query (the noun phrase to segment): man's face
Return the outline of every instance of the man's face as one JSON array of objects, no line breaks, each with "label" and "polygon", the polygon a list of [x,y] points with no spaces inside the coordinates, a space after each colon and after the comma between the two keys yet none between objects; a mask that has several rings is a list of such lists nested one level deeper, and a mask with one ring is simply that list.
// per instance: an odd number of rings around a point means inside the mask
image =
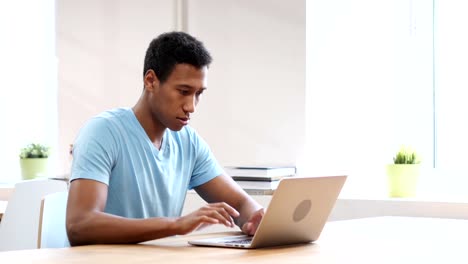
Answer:
[{"label": "man's face", "polygon": [[160,83],[156,77],[152,83],[150,99],[150,104],[153,120],[161,125],[174,131],[178,131],[188,124],[190,119],[190,115],[195,112],[195,109],[203,92],[207,86],[207,66],[198,69],[189,64],[176,64],[172,72],[164,83]]}]

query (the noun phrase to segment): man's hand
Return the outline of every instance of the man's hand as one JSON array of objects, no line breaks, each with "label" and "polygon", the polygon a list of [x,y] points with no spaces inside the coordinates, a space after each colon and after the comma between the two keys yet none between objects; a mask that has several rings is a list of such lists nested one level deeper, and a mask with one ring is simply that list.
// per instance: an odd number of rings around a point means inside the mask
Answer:
[{"label": "man's hand", "polygon": [[263,208],[258,210],[253,214],[252,215],[248,221],[243,224],[242,228],[242,232],[248,235],[254,235],[262,218],[263,218],[264,213],[264,209]]},{"label": "man's hand", "polygon": [[203,227],[208,225],[217,224],[222,224],[228,227],[234,227],[235,225],[232,217],[239,217],[239,212],[224,202],[208,204],[193,212],[185,216],[178,218],[175,223],[176,225],[176,233],[181,234],[186,234]]},{"label": "man's hand", "polygon": [[237,210],[240,214],[236,217],[235,215],[231,214],[235,219],[237,224],[245,234],[251,235],[255,233],[264,213],[262,206],[246,193],[229,175],[222,174],[195,188],[196,192],[206,201],[209,203],[213,203],[223,201]]}]

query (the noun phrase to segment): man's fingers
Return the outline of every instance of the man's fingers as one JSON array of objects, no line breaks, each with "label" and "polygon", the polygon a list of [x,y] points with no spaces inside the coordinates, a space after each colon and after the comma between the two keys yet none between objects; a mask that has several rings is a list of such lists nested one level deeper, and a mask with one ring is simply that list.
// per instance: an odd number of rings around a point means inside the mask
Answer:
[{"label": "man's fingers", "polygon": [[183,233],[191,232],[191,231],[203,228],[209,225],[218,224],[223,224],[228,227],[235,227],[234,221],[232,217],[236,217],[240,214],[233,208],[225,203],[215,203],[213,204],[208,204],[194,212],[182,218],[183,221],[181,223],[183,227],[180,229],[184,230]]},{"label": "man's fingers", "polygon": [[264,215],[264,210],[263,208],[257,211],[256,212],[253,216],[252,219],[252,221],[254,221],[258,223],[260,222]]},{"label": "man's fingers", "polygon": [[209,204],[214,207],[223,208],[230,216],[235,217],[239,217],[240,213],[235,209],[226,203],[222,202],[218,203]]},{"label": "man's fingers", "polygon": [[206,215],[203,215],[199,218],[199,222],[202,223],[215,224],[219,224],[220,222],[220,220],[218,218]]},{"label": "man's fingers", "polygon": [[236,226],[234,222],[233,217],[237,217],[239,216],[239,212],[227,204],[225,203],[216,203],[212,204],[208,204],[206,208],[209,211],[214,215],[212,216],[218,219],[224,224],[227,226],[231,227]]},{"label": "man's fingers", "polygon": [[231,214],[230,214],[223,208],[219,208],[217,212],[222,215],[222,216],[225,220],[225,225],[230,226],[228,227],[233,227],[235,225],[234,222],[233,218],[232,218]]},{"label": "man's fingers", "polygon": [[209,207],[209,209],[204,212],[211,217],[215,218],[215,219],[219,220],[219,222],[229,227],[232,227],[233,225],[233,220],[232,218],[225,209],[218,207]]},{"label": "man's fingers", "polygon": [[242,227],[242,231],[246,234],[250,235],[254,235],[262,218],[263,218],[264,213],[264,209],[259,209],[261,210],[256,211],[251,217]]}]

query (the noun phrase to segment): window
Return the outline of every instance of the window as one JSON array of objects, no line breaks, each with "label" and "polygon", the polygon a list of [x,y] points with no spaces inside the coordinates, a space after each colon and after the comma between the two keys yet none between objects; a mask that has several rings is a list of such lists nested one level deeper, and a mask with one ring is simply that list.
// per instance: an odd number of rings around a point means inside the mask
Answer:
[{"label": "window", "polygon": [[57,135],[57,91],[55,45],[55,2],[51,0],[43,1],[27,0],[25,1],[7,1],[0,10],[0,65],[0,118],[1,122],[0,137],[0,159],[2,166],[2,171],[0,175],[0,182],[20,179],[19,158],[19,150],[23,145],[32,141],[40,141],[55,147]]},{"label": "window", "polygon": [[424,168],[421,183],[423,191],[430,194],[440,191],[447,192],[453,190],[454,183],[441,187],[439,179],[448,174],[461,181],[460,174],[453,173],[454,169],[463,167],[464,151],[468,146],[468,122],[464,117],[468,112],[467,104],[463,100],[463,87],[467,87],[467,80],[463,78],[468,66],[467,35],[462,27],[468,22],[463,10],[468,10],[462,1],[441,1],[407,0],[385,1],[359,0],[334,0],[330,1],[307,1],[307,134],[308,138],[306,155],[310,165],[306,170],[317,173],[346,173],[350,176],[344,192],[380,196],[386,193],[386,182],[385,165],[392,162],[392,158],[401,145],[410,145],[422,154]]},{"label": "window", "polygon": [[468,5],[465,1],[447,0],[435,2],[435,39],[434,43],[435,63],[435,90],[436,100],[435,109],[437,114],[436,125],[437,130],[436,155],[436,167],[447,169],[454,168],[463,169],[466,165],[466,152],[468,149],[468,120],[467,116],[468,112],[468,106],[465,95],[468,91],[468,79],[465,77],[468,72],[468,34],[466,31]]}]

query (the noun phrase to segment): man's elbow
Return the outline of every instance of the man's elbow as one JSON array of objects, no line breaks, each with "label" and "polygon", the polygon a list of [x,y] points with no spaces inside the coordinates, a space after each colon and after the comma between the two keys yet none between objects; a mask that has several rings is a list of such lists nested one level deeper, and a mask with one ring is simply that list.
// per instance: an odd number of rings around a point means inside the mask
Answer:
[{"label": "man's elbow", "polygon": [[89,230],[83,222],[82,220],[68,220],[67,218],[66,225],[66,230],[69,242],[71,246],[74,246],[87,245],[92,243],[87,238],[87,230]]}]

